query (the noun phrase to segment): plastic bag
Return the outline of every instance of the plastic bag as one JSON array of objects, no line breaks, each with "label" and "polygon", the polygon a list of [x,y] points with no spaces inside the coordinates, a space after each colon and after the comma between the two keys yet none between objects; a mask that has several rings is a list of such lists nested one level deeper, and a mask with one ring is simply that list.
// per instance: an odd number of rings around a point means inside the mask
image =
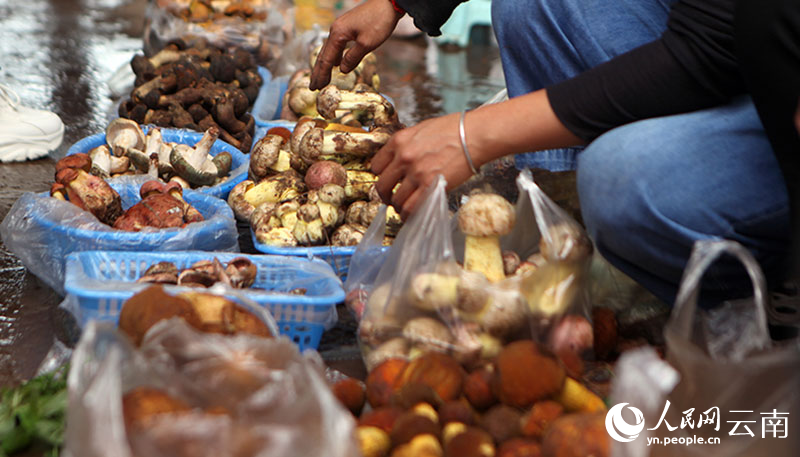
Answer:
[{"label": "plastic bag", "polygon": [[412,357],[420,351],[433,350],[448,352],[466,365],[493,356],[506,342],[525,336],[575,349],[576,341],[563,341],[565,330],[569,335],[589,331],[589,341],[579,341],[577,352],[591,349],[591,325],[587,317],[589,304],[585,279],[592,252],[591,244],[581,228],[549,200],[533,182],[529,173],[521,173],[517,182],[521,196],[516,204],[514,229],[500,240],[503,251],[511,251],[524,261],[515,274],[491,283],[482,273],[463,269],[465,237],[458,228],[457,219],[449,213],[444,179],[440,178],[429,188],[422,204],[401,230],[388,254],[384,258],[375,252],[381,228],[371,226],[351,261],[351,273],[345,285],[351,307],[359,314],[364,310],[358,333],[368,369],[388,357]]},{"label": "plastic bag", "polygon": [[[146,455],[150,457],[197,456],[308,456],[317,455],[349,457],[358,453],[355,441],[353,417],[336,400],[326,383],[322,361],[313,350],[301,355],[294,344],[284,338],[265,339],[247,335],[226,336],[199,333],[178,318],[162,321],[149,330],[138,351],[133,348],[127,338],[109,324],[93,322],[86,329],[75,351],[68,380],[69,400],[65,455],[78,457]],[[156,388],[192,407],[191,412],[158,416],[144,428],[132,429],[129,436],[123,417],[122,396],[138,387]]]},{"label": "plastic bag", "polygon": [[[765,281],[757,262],[745,248],[732,241],[709,240],[696,243],[683,277],[673,312],[664,332],[667,346],[667,359],[681,379],[656,408],[648,407],[642,416],[648,436],[636,438],[637,443],[614,444],[624,451],[613,455],[636,457],[686,456],[753,457],[767,456],[774,457],[795,456],[800,442],[797,418],[800,413],[800,339],[772,344],[767,326]],[[697,300],[702,276],[713,261],[723,255],[734,255],[744,264],[753,284],[754,294],[751,299],[725,303],[711,312],[697,311]],[[642,380],[637,387],[631,384],[628,390],[617,389],[616,401],[625,401],[636,407],[635,398],[654,394],[651,385]],[[644,446],[637,441],[643,439],[660,440],[656,444]],[[715,443],[697,444],[698,439],[719,441]]]},{"label": "plastic bag", "polygon": [[251,52],[259,64],[264,65],[280,57],[286,38],[294,35],[294,10],[291,2],[286,0],[277,0],[250,2],[254,9],[254,16],[249,18],[232,15],[224,15],[222,11],[214,10],[208,20],[195,22],[184,18],[189,7],[187,2],[160,0],[149,4],[145,17],[146,21],[144,41],[144,50],[147,55],[151,55],[164,47],[170,40],[188,37],[199,37],[218,47],[239,46]]},{"label": "plastic bag", "polygon": [[[53,289],[63,294],[64,264],[67,255],[72,252],[91,250],[168,251],[183,250],[224,251],[238,252],[238,233],[232,211],[225,201],[186,189],[183,194],[185,200],[199,210],[206,220],[190,224],[186,227],[173,229],[147,229],[140,232],[128,232],[114,229],[102,223],[90,213],[68,202],[49,197],[48,193],[24,193],[14,204],[0,225],[0,235],[6,247],[17,256],[28,269]],[[120,194],[123,209],[129,208],[140,200],[139,187],[148,177],[122,177],[108,183]]]}]

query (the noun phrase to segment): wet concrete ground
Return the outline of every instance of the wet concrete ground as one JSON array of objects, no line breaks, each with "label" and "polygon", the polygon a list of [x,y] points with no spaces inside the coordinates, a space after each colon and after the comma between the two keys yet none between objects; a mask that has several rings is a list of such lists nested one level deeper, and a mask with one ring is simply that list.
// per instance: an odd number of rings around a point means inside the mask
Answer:
[{"label": "wet concrete ground", "polygon": [[[17,91],[25,105],[54,111],[63,119],[66,129],[63,143],[52,156],[62,157],[70,145],[88,135],[102,131],[106,124],[106,116],[113,103],[106,82],[116,69],[130,60],[133,54],[141,51],[147,0],[0,0],[0,82]],[[384,92],[394,99],[403,123],[412,124],[429,117],[476,106],[504,87],[498,55],[486,28],[477,28],[472,31],[475,44],[466,49],[438,46],[421,37],[410,39],[391,39],[378,51]],[[68,344],[76,337],[66,318],[56,309],[61,298],[27,271],[17,258],[0,243],[0,386],[14,384],[31,377],[47,354],[54,337]],[[53,160],[49,158],[31,162],[0,165],[0,219],[4,218],[11,206],[24,191],[39,192],[49,189],[53,176]],[[359,370],[359,357],[354,336],[355,324],[346,312],[341,312],[340,324],[324,336],[320,349],[325,358],[345,371]],[[513,173],[504,167],[498,171],[505,182],[513,183]]]}]

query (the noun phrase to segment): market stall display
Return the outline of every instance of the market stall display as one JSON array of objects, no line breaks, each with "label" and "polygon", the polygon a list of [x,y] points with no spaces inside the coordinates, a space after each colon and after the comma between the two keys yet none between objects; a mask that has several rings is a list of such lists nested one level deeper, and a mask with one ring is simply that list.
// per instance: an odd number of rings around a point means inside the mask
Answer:
[{"label": "market stall display", "polygon": [[[268,254],[313,255],[327,259],[341,277],[346,276],[350,256],[383,205],[373,186],[378,177],[369,171],[369,160],[397,129],[401,128],[393,106],[379,94],[342,91],[329,85],[316,100],[325,116],[337,116],[340,107],[353,110],[356,105],[347,105],[353,100],[358,100],[358,108],[370,122],[371,130],[345,125],[334,121],[304,116],[290,129],[280,126],[273,127],[254,146],[250,158],[249,179],[238,184],[230,193],[228,201],[238,219],[250,222],[255,248]],[[386,214],[387,223],[382,244],[389,245],[403,223],[398,215],[391,207]]]},{"label": "market stall display", "polygon": [[71,310],[83,327],[91,320],[118,321],[122,305],[126,300],[152,283],[161,284],[168,291],[210,287],[217,283],[235,288],[238,293],[268,310],[277,322],[280,333],[287,336],[302,349],[316,349],[324,331],[336,323],[337,317],[335,305],[345,299],[341,283],[329,265],[322,261],[292,257],[244,255],[232,253],[188,251],[155,253],[149,252],[89,251],[71,254],[67,257],[64,290],[78,302]]},{"label": "market stall display", "polygon": [[261,89],[263,78],[251,55],[240,47],[225,51],[201,41],[187,43],[182,41],[163,49],[150,58],[137,54],[130,63],[136,77],[130,97],[120,103],[118,113],[120,117],[130,119],[140,124],[154,124],[159,126],[204,131],[212,127],[216,128],[221,139],[245,153],[249,152],[253,139],[255,122],[249,112]]},{"label": "market stall display", "polygon": [[89,173],[105,179],[131,175],[144,175],[167,182],[177,182],[184,188],[195,189],[206,194],[225,199],[233,187],[246,178],[249,159],[239,150],[219,139],[219,130],[214,126],[202,133],[186,130],[166,128],[149,125],[142,126],[128,119],[118,118],[109,123],[105,132],[89,136],[73,144],[67,152],[68,156],[79,154],[88,155],[91,162]]},{"label": "market stall display", "polygon": [[[471,194],[453,218],[449,213],[443,178],[433,185],[419,209],[403,227],[383,263],[377,265],[368,259],[376,254],[366,249],[352,263],[364,267],[351,273],[346,284],[350,306],[360,318],[359,335],[367,367],[371,369],[390,357],[412,358],[427,351],[443,351],[468,366],[494,358],[505,344],[520,338],[530,338],[548,344],[575,377],[583,373],[583,359],[590,356],[593,344],[587,276],[592,250],[588,237],[578,225],[552,203],[532,181],[529,174],[523,173],[518,180],[521,195],[515,207],[496,194],[478,193]],[[363,240],[362,244],[378,245],[378,239]]]},{"label": "market stall display", "polygon": [[[103,222],[92,213],[70,202],[51,197],[49,193],[25,193],[13,206],[0,226],[0,233],[7,248],[16,254],[27,268],[55,290],[63,291],[65,259],[70,253],[89,250],[160,251],[191,250],[216,251],[239,251],[237,231],[231,210],[223,200],[190,190],[182,190],[182,200],[162,198],[179,210],[180,214],[203,219],[181,227],[156,229],[150,228],[140,231],[118,230]],[[147,178],[131,176],[118,178],[107,184],[112,193],[106,193],[99,202],[96,194],[89,193],[86,199],[104,220],[113,221],[125,211],[133,207],[143,199],[139,191]],[[129,221],[162,222],[172,221],[177,214],[169,213],[165,220],[149,218],[150,209],[145,208],[136,215],[131,214]],[[97,183],[105,182],[81,170],[80,175]],[[178,193],[178,189],[172,187],[168,192]],[[189,212],[188,207],[194,208],[197,213]],[[182,217],[179,226],[187,222]]]},{"label": "market stall display", "polygon": [[[68,456],[119,456],[234,455],[239,456],[272,455],[279,456],[310,455],[351,456],[357,453],[352,433],[354,422],[337,403],[325,384],[321,360],[313,353],[300,354],[296,347],[284,338],[275,338],[260,331],[231,332],[225,314],[231,311],[260,309],[245,300],[230,301],[216,295],[200,294],[170,296],[154,287],[135,296],[123,307],[123,318],[129,305],[136,307],[130,323],[121,321],[119,331],[107,324],[93,323],[87,327],[75,351],[68,381],[70,394],[65,451]],[[275,328],[270,315],[256,313],[269,330]]]},{"label": "market stall display", "polygon": [[294,34],[293,3],[283,0],[159,0],[150,3],[145,16],[144,50],[147,54],[152,55],[169,43],[179,39],[201,39],[221,48],[239,47],[252,54],[259,65],[266,65],[281,57],[283,44]]},{"label": "market stall display", "polygon": [[338,400],[358,418],[357,432],[364,457],[393,456],[524,456],[528,455],[581,457],[610,455],[610,439],[605,430],[605,403],[581,382],[567,376],[556,356],[542,345],[524,339],[505,346],[495,358],[470,371],[449,355],[428,351],[409,361],[402,358],[389,358],[370,371],[364,384],[346,378],[331,387]]}]

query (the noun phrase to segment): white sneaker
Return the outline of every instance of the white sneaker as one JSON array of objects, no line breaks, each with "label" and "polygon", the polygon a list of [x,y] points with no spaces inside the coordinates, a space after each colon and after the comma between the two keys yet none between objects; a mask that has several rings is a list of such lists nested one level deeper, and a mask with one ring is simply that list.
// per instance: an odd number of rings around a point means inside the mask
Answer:
[{"label": "white sneaker", "polygon": [[21,105],[19,96],[11,89],[4,85],[0,84],[0,162],[13,162],[38,159],[47,155],[51,151],[59,147],[63,138],[64,126],[59,116],[52,112],[30,108]]}]

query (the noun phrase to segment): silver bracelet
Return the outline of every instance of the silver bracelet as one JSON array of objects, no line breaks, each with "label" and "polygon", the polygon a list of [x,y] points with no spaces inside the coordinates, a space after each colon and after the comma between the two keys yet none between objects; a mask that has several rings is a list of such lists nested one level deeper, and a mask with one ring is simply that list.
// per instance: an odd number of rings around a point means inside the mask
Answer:
[{"label": "silver bracelet", "polygon": [[479,173],[472,160],[468,150],[466,141],[465,132],[465,120],[466,110],[461,112],[459,124],[459,130],[461,145],[468,164],[470,169],[474,175],[478,175]]}]

